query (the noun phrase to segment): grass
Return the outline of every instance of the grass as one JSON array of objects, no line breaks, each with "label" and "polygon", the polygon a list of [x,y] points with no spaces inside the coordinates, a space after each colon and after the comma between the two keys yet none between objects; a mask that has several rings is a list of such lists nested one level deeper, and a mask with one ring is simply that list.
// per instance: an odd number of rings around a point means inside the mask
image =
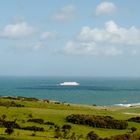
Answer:
[{"label": "grass", "polygon": [[[53,138],[54,134],[54,131],[49,129],[50,127],[51,126],[29,122],[26,121],[30,118],[31,114],[33,118],[40,118],[44,120],[45,121],[50,121],[60,126],[62,126],[65,124],[70,124],[72,127],[71,133],[75,131],[76,135],[81,135],[81,134],[85,137],[83,138],[84,140],[88,132],[93,131],[99,135],[101,137],[108,137],[121,134],[130,133],[130,130],[129,130],[132,126],[136,127],[139,132],[140,130],[140,126],[138,123],[130,122],[129,121],[129,125],[128,129],[124,130],[108,129],[95,128],[87,126],[67,123],[65,119],[67,115],[74,114],[91,114],[98,115],[111,116],[117,119],[125,120],[135,115],[132,113],[140,113],[140,108],[138,107],[125,108],[117,107],[118,108],[113,107],[109,107],[107,108],[90,106],[78,105],[69,105],[66,103],[55,104],[54,102],[46,103],[42,101],[25,101],[10,99],[5,99],[1,97],[0,100],[2,102],[13,101],[20,104],[24,105],[26,107],[10,107],[0,106],[0,114],[6,114],[6,120],[12,120],[17,119],[17,122],[21,127],[30,126],[36,125],[34,126],[44,127],[45,131],[46,132],[36,132],[24,130],[14,129],[14,133],[10,135],[10,136],[5,133],[5,128],[0,128],[0,136],[8,139],[21,140],[44,140],[46,139],[51,140],[55,140],[55,138]],[[35,133],[35,136],[32,136],[33,133]],[[129,113],[130,114],[125,114],[125,113]]]}]

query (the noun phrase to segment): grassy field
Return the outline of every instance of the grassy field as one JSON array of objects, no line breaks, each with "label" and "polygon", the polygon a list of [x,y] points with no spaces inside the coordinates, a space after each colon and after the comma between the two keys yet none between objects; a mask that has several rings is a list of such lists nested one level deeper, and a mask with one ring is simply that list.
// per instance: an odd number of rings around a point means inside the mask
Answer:
[{"label": "grassy field", "polygon": [[79,138],[82,140],[86,139],[86,135],[91,131],[93,131],[98,135],[103,138],[105,137],[109,137],[115,135],[130,133],[130,128],[132,127],[136,127],[138,132],[139,130],[140,132],[140,123],[128,122],[129,125],[127,129],[123,130],[112,129],[98,128],[94,128],[89,126],[83,125],[74,124],[66,122],[66,116],[70,115],[71,114],[89,114],[105,116],[111,116],[115,118],[116,119],[122,120],[126,120],[129,118],[136,116],[140,116],[140,108],[138,107],[128,107],[130,108],[122,107],[102,107],[78,105],[63,103],[55,102],[51,102],[51,101],[48,103],[40,100],[36,101],[18,100],[13,99],[9,99],[1,97],[0,102],[5,103],[13,101],[18,104],[21,104],[25,106],[23,107],[16,107],[4,106],[0,106],[0,113],[1,117],[4,113],[6,116],[5,120],[13,121],[13,120],[17,119],[17,123],[22,127],[29,126],[35,126],[42,127],[46,130],[43,132],[37,132],[26,130],[14,129],[14,132],[10,135],[6,134],[5,131],[6,128],[2,127],[0,127],[0,137],[3,137],[8,139],[23,140],[55,140],[54,135],[54,128],[51,128],[50,125],[40,124],[32,122],[27,122],[28,119],[33,118],[39,118],[44,120],[45,121],[53,122],[57,125],[61,127],[66,124],[72,125],[72,129],[71,129],[69,134],[70,136],[74,132],[77,137],[83,134],[83,138]]}]

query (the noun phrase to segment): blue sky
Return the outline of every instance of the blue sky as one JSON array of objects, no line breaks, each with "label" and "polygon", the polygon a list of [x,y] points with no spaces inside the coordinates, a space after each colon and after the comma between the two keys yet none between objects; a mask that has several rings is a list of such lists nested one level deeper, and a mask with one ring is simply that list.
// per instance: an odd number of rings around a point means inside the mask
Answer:
[{"label": "blue sky", "polygon": [[73,0],[24,0],[21,1],[17,0],[1,0],[0,9],[0,75],[8,75],[25,76],[29,75],[34,76],[105,76],[140,76],[140,22],[139,18],[140,8],[139,10],[140,0],[131,1],[133,0],[87,0],[89,1]]}]

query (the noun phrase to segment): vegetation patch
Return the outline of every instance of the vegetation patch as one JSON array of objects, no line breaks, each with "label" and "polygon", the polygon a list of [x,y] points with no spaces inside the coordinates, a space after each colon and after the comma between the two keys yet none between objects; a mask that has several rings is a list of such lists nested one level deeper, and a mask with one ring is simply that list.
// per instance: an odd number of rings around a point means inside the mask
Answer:
[{"label": "vegetation patch", "polygon": [[0,106],[13,107],[24,107],[24,105],[17,103],[13,101],[9,101],[1,102],[0,100]]},{"label": "vegetation patch", "polygon": [[23,130],[27,130],[36,131],[44,131],[44,128],[43,127],[31,126],[25,126],[27,127],[22,127]]},{"label": "vegetation patch", "polygon": [[113,118],[110,116],[99,116],[91,115],[77,114],[73,114],[68,116],[67,115],[66,120],[69,122],[76,124],[88,125],[94,127],[101,128],[116,129],[126,129],[128,125],[127,121],[119,120],[117,120]]},{"label": "vegetation patch", "polygon": [[[139,123],[139,117],[133,116],[133,119],[131,114],[126,114],[122,113],[122,108],[107,108],[99,107],[76,105],[72,105],[68,106],[67,104],[57,104],[54,102],[45,102],[42,100],[32,98],[22,97],[0,97],[0,101],[3,105],[0,108],[1,115],[0,116],[0,139],[7,140],[13,140],[11,139],[18,140],[44,140],[48,139],[53,140],[57,139],[64,140],[133,140],[140,139],[140,127]],[[18,104],[24,105],[24,107],[17,107]],[[131,110],[133,111],[137,108],[131,107]],[[74,125],[76,124],[82,124],[80,125]],[[65,121],[67,117],[67,122]]]},{"label": "vegetation patch", "polygon": [[44,122],[44,120],[42,119],[28,119],[27,122],[33,122],[41,124],[45,123]]},{"label": "vegetation patch", "polygon": [[2,127],[9,128],[13,128],[20,129],[19,123],[18,125],[16,122],[16,120],[12,121],[10,121],[0,120],[0,126]]},{"label": "vegetation patch", "polygon": [[55,123],[53,122],[48,121],[48,122],[43,123],[46,125],[55,125]]},{"label": "vegetation patch", "polygon": [[137,117],[133,117],[129,119],[128,120],[128,121],[140,123],[140,117],[138,115]]}]

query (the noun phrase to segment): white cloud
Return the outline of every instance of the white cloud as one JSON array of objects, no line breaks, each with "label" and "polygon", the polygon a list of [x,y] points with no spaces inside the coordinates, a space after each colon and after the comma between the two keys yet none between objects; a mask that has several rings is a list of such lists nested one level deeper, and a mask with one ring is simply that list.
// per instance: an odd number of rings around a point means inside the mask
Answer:
[{"label": "white cloud", "polygon": [[41,36],[41,39],[46,40],[51,39],[55,39],[57,37],[58,33],[54,31],[55,32],[51,32],[48,31],[44,32],[43,32]]},{"label": "white cloud", "polygon": [[140,30],[133,26],[129,28],[118,27],[118,25],[113,21],[108,21],[107,23],[106,21],[104,28],[97,28],[83,27],[80,32],[78,36],[79,41],[80,40],[89,41],[93,41],[97,43],[104,43],[116,45],[140,45]]},{"label": "white cloud", "polygon": [[33,27],[29,25],[25,22],[20,22],[22,23],[10,24],[6,25],[4,29],[2,29],[4,30],[0,32],[0,37],[11,38],[12,39],[16,39],[24,37],[30,36],[34,31]]},{"label": "white cloud", "polygon": [[88,42],[74,41],[71,41],[67,42],[67,43],[63,51],[65,54],[76,55],[108,55],[115,56],[123,54],[123,51],[120,49],[113,47],[98,46],[96,43],[92,42]]},{"label": "white cloud", "polygon": [[115,12],[117,8],[116,7],[114,4],[115,3],[107,2],[103,2],[99,4],[96,8],[95,15],[97,16],[105,14],[111,14]]},{"label": "white cloud", "polygon": [[96,44],[94,42],[90,43],[81,42],[75,41],[68,41],[64,49],[64,52],[68,54],[74,54],[75,55],[80,54],[78,55],[85,54],[91,54],[92,53],[97,54],[98,52],[96,50]]},{"label": "white cloud", "polygon": [[17,49],[15,50],[26,51],[36,51],[42,49],[40,48],[44,48],[44,44],[40,41],[36,42],[27,42],[29,41],[25,42],[18,44],[17,44],[12,47]]},{"label": "white cloud", "polygon": [[54,14],[51,18],[52,20],[64,22],[65,21],[70,21],[74,19],[75,17],[75,7],[72,5],[68,5],[64,7],[59,11],[57,12],[59,13]]},{"label": "white cloud", "polygon": [[68,5],[64,7],[61,9],[61,12],[67,13],[71,13],[75,12],[75,6],[71,5]]},{"label": "white cloud", "polygon": [[119,55],[123,54],[123,49],[124,47],[127,48],[127,46],[132,46],[132,47],[140,45],[140,30],[133,26],[128,28],[120,27],[113,21],[109,21],[107,22],[106,22],[104,27],[102,28],[91,28],[87,26],[82,28],[78,35],[77,35],[75,40],[69,41],[67,43],[64,49],[64,52],[68,54],[80,54],[99,55]]}]

